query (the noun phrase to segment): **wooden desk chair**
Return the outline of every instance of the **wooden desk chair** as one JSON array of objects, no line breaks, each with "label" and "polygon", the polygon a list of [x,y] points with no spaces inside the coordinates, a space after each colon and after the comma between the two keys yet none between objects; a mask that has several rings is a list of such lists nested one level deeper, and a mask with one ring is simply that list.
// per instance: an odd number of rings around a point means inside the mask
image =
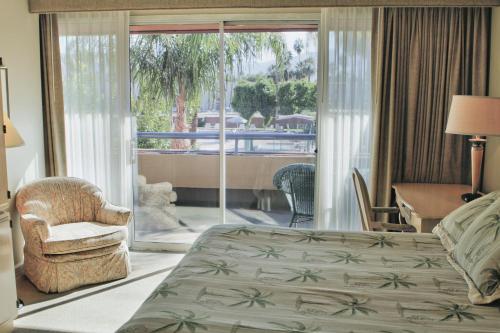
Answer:
[{"label": "wooden desk chair", "polygon": [[375,213],[388,213],[399,214],[399,207],[372,207],[366,184],[358,169],[354,168],[352,175],[357,199],[360,211],[364,231],[395,231],[416,232],[416,230],[413,226],[405,224],[394,224],[375,221]]}]

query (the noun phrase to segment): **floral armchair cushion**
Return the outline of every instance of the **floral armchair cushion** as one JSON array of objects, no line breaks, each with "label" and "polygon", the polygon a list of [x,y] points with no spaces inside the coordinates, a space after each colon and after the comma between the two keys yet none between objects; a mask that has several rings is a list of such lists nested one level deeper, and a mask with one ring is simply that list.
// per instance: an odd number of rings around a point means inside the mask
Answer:
[{"label": "floral armchair cushion", "polygon": [[468,297],[473,304],[488,304],[500,298],[500,198],[498,198],[474,220],[463,234],[448,258],[453,266],[463,275],[469,286],[469,292]]},{"label": "floral armchair cushion", "polygon": [[433,233],[439,237],[444,247],[450,252],[454,249],[464,233],[479,215],[500,197],[500,191],[494,192],[468,203],[453,211],[447,216],[434,228]]}]

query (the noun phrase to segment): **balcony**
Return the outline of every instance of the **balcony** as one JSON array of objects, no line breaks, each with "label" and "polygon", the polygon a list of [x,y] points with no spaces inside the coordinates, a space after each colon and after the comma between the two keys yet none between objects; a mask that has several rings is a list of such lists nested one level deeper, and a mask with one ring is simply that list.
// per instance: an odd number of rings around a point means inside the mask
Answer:
[{"label": "balcony", "polygon": [[[219,131],[212,130],[192,133],[164,132],[137,132],[137,139],[190,140],[195,143],[196,149],[182,150],[137,149],[137,173],[146,177],[148,183],[152,184],[166,182],[171,183],[178,198],[169,212],[170,218],[176,217],[181,227],[175,228],[161,220],[161,215],[154,219],[137,213],[141,209],[136,209],[136,238],[152,241],[175,242],[180,240],[189,241],[195,238],[199,233],[214,224],[218,224],[219,204]],[[272,180],[275,173],[281,168],[294,163],[315,163],[315,134],[295,132],[236,130],[226,131],[226,222],[240,224],[260,224],[288,226],[292,215],[287,200],[275,187]]]}]

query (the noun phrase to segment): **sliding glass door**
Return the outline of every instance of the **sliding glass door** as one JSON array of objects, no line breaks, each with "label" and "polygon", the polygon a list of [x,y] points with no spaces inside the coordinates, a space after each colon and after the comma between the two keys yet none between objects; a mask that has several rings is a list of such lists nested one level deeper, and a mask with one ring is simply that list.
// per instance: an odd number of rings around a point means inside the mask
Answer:
[{"label": "sliding glass door", "polygon": [[135,229],[134,240],[138,242],[153,242],[177,244],[188,244],[193,242],[199,234],[220,221],[219,196],[220,134],[217,126],[205,126],[200,121],[199,113],[211,115],[212,119],[218,119],[220,98],[219,93],[219,59],[220,39],[217,26],[165,25],[160,28],[132,29],[130,41],[131,91],[131,110],[134,118],[136,142],[135,156],[136,161],[134,201]]},{"label": "sliding glass door", "polygon": [[[135,136],[134,239],[136,243],[149,244],[158,243],[170,245],[189,244],[203,231],[214,225],[222,223],[281,226],[313,227],[316,123],[317,23],[274,22],[264,24],[227,22],[211,24],[167,24],[151,26],[132,26],[130,39],[131,101]],[[291,168],[279,180],[275,177],[279,169]],[[291,184],[292,179],[297,186],[292,191]]]},{"label": "sliding glass door", "polygon": [[[314,185],[315,167],[317,90],[316,86],[317,68],[317,25],[313,23],[291,22],[254,23],[228,22],[225,26],[226,57],[225,61],[227,126],[225,150],[226,154],[226,223],[312,228],[314,211]],[[246,61],[239,65],[231,51],[239,44],[253,47],[238,47],[241,54],[236,55]]]}]

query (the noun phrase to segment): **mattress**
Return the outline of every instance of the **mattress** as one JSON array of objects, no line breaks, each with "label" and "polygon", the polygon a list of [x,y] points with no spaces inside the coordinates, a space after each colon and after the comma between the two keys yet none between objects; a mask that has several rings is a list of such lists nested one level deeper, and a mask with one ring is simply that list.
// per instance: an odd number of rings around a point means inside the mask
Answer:
[{"label": "mattress", "polygon": [[383,332],[387,333],[438,332],[500,332],[500,305],[478,306],[469,304],[466,283],[447,261],[445,251],[438,238],[431,234],[393,233],[364,233],[336,232],[235,225],[215,226],[203,233],[180,263],[156,289],[134,315],[118,332],[190,332],[244,333],[265,332]]}]

